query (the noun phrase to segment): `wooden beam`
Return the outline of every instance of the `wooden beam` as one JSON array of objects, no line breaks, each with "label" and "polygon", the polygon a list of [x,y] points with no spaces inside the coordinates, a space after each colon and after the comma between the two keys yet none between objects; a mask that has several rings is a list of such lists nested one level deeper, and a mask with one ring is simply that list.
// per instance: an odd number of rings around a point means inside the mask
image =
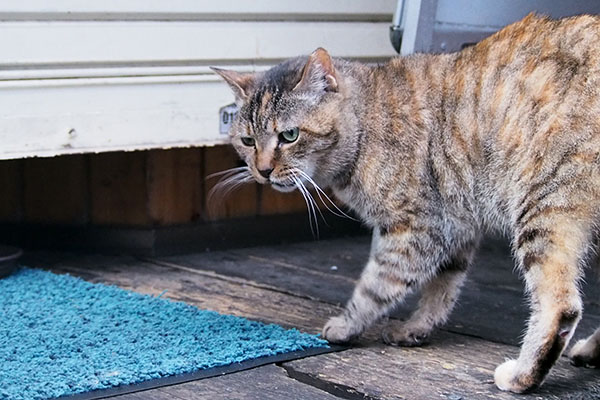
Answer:
[{"label": "wooden beam", "polygon": [[7,222],[19,222],[22,217],[22,184],[23,160],[12,160],[8,161],[0,161],[0,221]]},{"label": "wooden beam", "polygon": [[202,149],[196,148],[186,149],[158,150],[148,152],[147,165],[148,205],[150,217],[154,223],[160,225],[183,224],[198,221],[201,217],[204,180],[202,176]]},{"label": "wooden beam", "polygon": [[183,399],[253,399],[270,400],[293,399],[330,400],[340,400],[335,396],[310,385],[306,385],[288,376],[285,369],[275,365],[267,365],[255,369],[239,372],[218,377],[190,382],[122,396],[115,397],[115,400],[160,400]]},{"label": "wooden beam", "polygon": [[92,155],[90,159],[90,206],[91,223],[101,225],[120,225],[147,226],[153,224],[149,214],[147,198],[146,160],[147,152],[117,152]]},{"label": "wooden beam", "polygon": [[88,172],[85,156],[76,155],[51,158],[41,158],[25,159],[24,164],[24,176],[23,180],[24,198],[24,217],[27,222],[69,224],[82,224],[88,221]]}]

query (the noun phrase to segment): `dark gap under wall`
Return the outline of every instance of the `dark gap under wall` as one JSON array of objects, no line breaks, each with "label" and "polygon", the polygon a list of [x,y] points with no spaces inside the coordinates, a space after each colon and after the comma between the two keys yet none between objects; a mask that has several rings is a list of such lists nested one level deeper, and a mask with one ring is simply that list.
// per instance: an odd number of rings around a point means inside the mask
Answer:
[{"label": "dark gap under wall", "polygon": [[[223,198],[209,198],[209,193],[219,178],[206,179],[210,174],[240,165],[238,158],[230,146],[211,147],[79,155],[0,161],[0,241],[25,247],[144,254],[162,254],[254,245],[299,240],[312,240],[305,202],[299,193],[282,194],[268,187],[253,183],[247,184]],[[328,218],[329,228],[321,222],[321,238],[367,232],[357,222],[340,219],[332,215]]]}]

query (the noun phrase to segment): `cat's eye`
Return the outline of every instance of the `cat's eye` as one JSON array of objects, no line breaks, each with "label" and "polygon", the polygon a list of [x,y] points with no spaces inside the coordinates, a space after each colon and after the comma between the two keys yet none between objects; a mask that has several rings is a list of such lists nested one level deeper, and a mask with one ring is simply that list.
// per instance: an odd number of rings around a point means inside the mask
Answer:
[{"label": "cat's eye", "polygon": [[255,139],[251,137],[247,136],[242,136],[241,139],[242,143],[246,146],[251,147],[255,146]]},{"label": "cat's eye", "polygon": [[280,132],[279,137],[281,142],[287,143],[291,143],[297,140],[299,136],[299,128],[296,127],[289,130],[284,131]]}]

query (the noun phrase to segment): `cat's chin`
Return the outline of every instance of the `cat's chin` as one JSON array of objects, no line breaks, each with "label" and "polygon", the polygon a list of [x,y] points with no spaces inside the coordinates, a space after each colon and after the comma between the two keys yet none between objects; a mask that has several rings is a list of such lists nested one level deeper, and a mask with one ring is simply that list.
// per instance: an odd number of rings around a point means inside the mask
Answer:
[{"label": "cat's chin", "polygon": [[285,193],[288,193],[293,191],[296,189],[296,185],[292,184],[293,185],[283,185],[276,183],[271,183],[271,187],[277,191]]}]

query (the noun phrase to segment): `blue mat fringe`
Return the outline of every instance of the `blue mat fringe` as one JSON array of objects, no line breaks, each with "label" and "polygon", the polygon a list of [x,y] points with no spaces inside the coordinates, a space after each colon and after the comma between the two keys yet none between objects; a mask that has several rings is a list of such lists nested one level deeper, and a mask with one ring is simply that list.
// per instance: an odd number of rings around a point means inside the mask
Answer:
[{"label": "blue mat fringe", "polygon": [[13,275],[0,281],[0,398],[13,400],[30,399],[44,399],[75,394],[236,363],[255,358],[318,347],[327,347],[327,342],[314,335],[305,334],[293,329],[287,330],[277,325],[269,325],[237,317],[200,309],[183,303],[131,292],[112,286],[90,283],[74,277],[25,268]]}]

